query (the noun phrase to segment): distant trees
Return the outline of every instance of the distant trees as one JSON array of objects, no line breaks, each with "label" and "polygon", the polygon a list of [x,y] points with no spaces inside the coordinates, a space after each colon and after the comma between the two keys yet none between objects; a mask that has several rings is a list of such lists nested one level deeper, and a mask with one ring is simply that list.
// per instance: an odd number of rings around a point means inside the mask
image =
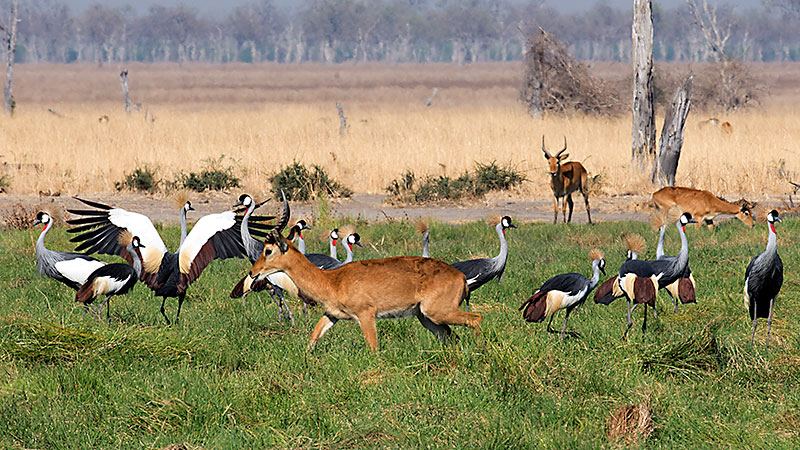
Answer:
[{"label": "distant trees", "polygon": [[[254,0],[219,17],[210,17],[185,3],[174,6],[152,5],[143,12],[106,6],[101,1],[83,11],[71,11],[64,0],[30,0],[20,3],[17,61],[90,62],[100,64],[131,61],[278,62],[318,61],[327,63],[377,61],[455,62],[459,64],[487,61],[523,60],[527,36],[540,25],[566,45],[571,55],[579,60],[606,61],[627,61],[631,60],[630,10],[614,9],[600,1],[586,11],[562,15],[542,0],[520,1],[501,0],[300,0],[291,9],[277,6],[275,0]],[[731,34],[724,44],[727,54],[742,60],[767,61],[800,61],[800,9],[799,0],[764,0],[770,7],[752,11],[719,8],[719,21],[731,24]],[[701,31],[694,25],[690,9],[684,4],[667,11],[654,6],[654,58],[658,61],[703,61],[714,58]],[[0,0],[4,11],[11,0]]]}]

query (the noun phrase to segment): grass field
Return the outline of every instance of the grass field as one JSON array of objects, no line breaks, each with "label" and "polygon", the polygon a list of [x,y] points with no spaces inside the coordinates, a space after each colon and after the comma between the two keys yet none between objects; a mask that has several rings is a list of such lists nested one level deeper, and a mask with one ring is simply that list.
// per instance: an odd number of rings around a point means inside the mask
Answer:
[{"label": "grass field", "polygon": [[[520,197],[549,196],[547,168],[540,149],[543,135],[551,149],[560,149],[565,136],[571,158],[583,161],[591,175],[600,175],[603,194],[649,193],[653,187],[630,166],[631,117],[603,118],[584,116],[531,118],[517,99],[522,70],[520,64],[479,64],[462,67],[447,65],[354,66],[286,65],[184,65],[135,65],[130,68],[133,101],[143,102],[143,109],[127,116],[123,112],[117,67],[21,65],[17,73],[17,112],[14,118],[0,117],[0,157],[8,190],[16,194],[108,192],[132,170],[147,166],[156,169],[159,177],[170,181],[177,173],[203,170],[204,162],[225,156],[248,191],[259,196],[269,191],[268,177],[294,161],[323,166],[327,172],[358,193],[382,193],[389,183],[409,169],[417,174],[458,176],[477,162],[512,164],[530,179],[514,194]],[[693,110],[689,118],[676,183],[711,190],[721,195],[745,195],[760,201],[767,194],[786,194],[791,187],[787,181],[800,179],[800,162],[796,150],[799,65],[762,65],[754,69],[768,93],[759,107],[734,114]],[[628,65],[597,65],[596,73],[617,83]],[[700,123],[713,115],[732,123],[733,134]],[[350,126],[345,136],[340,136],[335,102],[341,101]],[[441,89],[430,108],[422,106],[434,87]],[[686,71],[687,66],[664,69]]]},{"label": "grass field", "polygon": [[[250,295],[245,303],[227,298],[230,288],[249,266],[243,260],[214,261],[190,288],[179,326],[165,327],[158,311],[158,302],[141,283],[128,296],[112,300],[112,321],[101,325],[73,302],[74,293],[60,284],[37,276],[33,248],[38,229],[0,233],[0,429],[0,448],[162,448],[181,443],[186,448],[416,448],[597,448],[629,445],[642,448],[701,448],[705,447],[796,448],[800,423],[800,344],[796,301],[800,288],[797,269],[799,220],[787,218],[778,230],[779,251],[784,261],[786,282],[776,304],[770,350],[765,350],[765,324],[760,324],[754,348],[749,345],[749,322],[742,301],[743,272],[750,258],[765,248],[765,226],[747,229],[738,221],[722,224],[713,232],[695,228],[688,230],[692,268],[698,284],[698,304],[682,306],[676,315],[666,295],[659,297],[659,320],[650,320],[644,338],[638,311],[630,341],[620,341],[625,306],[620,300],[608,307],[589,302],[576,310],[568,326],[583,336],[560,341],[540,324],[526,324],[516,309],[547,277],[569,270],[589,274],[588,250],[598,246],[606,251],[610,273],[625,259],[620,234],[641,232],[651,245],[644,257],[652,257],[656,233],[644,223],[604,223],[593,226],[525,224],[509,232],[510,256],[503,283],[485,285],[471,297],[474,310],[485,315],[480,335],[459,327],[456,341],[444,347],[414,319],[378,321],[379,353],[369,353],[356,323],[341,323],[328,333],[311,355],[304,350],[311,330],[322,311],[317,307],[301,319],[298,300],[291,301],[300,319],[294,328],[277,321],[277,310],[266,295]],[[433,224],[431,254],[449,262],[498,251],[496,235],[484,222],[461,225]],[[420,253],[419,238],[411,223],[397,222],[359,227],[366,248],[356,258]],[[62,228],[47,236],[50,249],[72,250]],[[177,227],[163,228],[170,249],[179,240]],[[677,233],[670,228],[666,250],[677,253]],[[309,250],[325,252],[321,241],[313,241]],[[174,316],[175,300],[168,302],[168,313]]]}]

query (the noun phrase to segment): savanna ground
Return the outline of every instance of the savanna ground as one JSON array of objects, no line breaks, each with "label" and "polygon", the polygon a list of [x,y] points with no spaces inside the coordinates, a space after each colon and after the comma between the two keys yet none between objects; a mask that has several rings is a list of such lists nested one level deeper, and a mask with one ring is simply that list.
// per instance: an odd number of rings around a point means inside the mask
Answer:
[{"label": "savanna ground", "polygon": [[[589,273],[588,251],[596,246],[606,251],[610,273],[625,259],[620,236],[633,230],[645,236],[651,247],[643,257],[652,257],[656,232],[643,222],[606,222],[593,226],[526,223],[508,233],[511,251],[503,283],[490,283],[472,295],[473,309],[484,314],[481,334],[456,328],[457,340],[443,347],[413,319],[378,322],[380,352],[368,353],[356,323],[339,323],[311,354],[305,351],[308,335],[323,311],[317,306],[304,319],[295,300],[291,301],[299,321],[293,328],[277,320],[277,310],[266,295],[251,295],[244,304],[227,296],[249,265],[239,260],[213,262],[189,290],[180,325],[165,327],[155,297],[142,285],[113,302],[110,324],[82,315],[71,290],[35,274],[33,244],[39,230],[3,231],[0,238],[0,430],[0,445],[15,448],[163,448],[176,443],[188,448],[273,447],[320,448],[497,447],[797,447],[800,422],[800,350],[795,303],[798,291],[796,235],[800,222],[788,218],[777,231],[786,280],[776,306],[770,349],[765,348],[765,324],[760,325],[754,348],[749,345],[749,323],[742,302],[743,272],[750,259],[764,248],[766,229],[730,221],[713,231],[689,229],[692,268],[698,283],[698,304],[682,306],[676,315],[666,295],[659,298],[659,319],[649,319],[647,335],[641,336],[641,312],[637,311],[631,340],[620,341],[625,307],[620,301],[606,307],[589,302],[574,312],[569,327],[582,335],[560,341],[540,324],[526,324],[516,309],[547,277],[564,272]],[[462,66],[129,66],[131,94],[144,107],[127,118],[123,112],[117,67],[22,65],[17,67],[17,115],[0,118],[0,146],[11,203],[30,198],[27,213],[56,197],[35,198],[38,192],[113,198],[114,183],[138,166],[151,165],[166,179],[179,171],[198,170],[204,161],[224,157],[236,163],[246,191],[261,197],[268,194],[267,177],[292,160],[320,164],[359,194],[376,194],[407,168],[419,174],[458,174],[479,160],[514,164],[531,180],[503,198],[548,200],[550,194],[540,144],[543,133],[553,149],[567,136],[571,156],[602,177],[596,205],[645,198],[652,188],[629,169],[630,118],[554,117],[532,120],[516,101],[521,67],[515,63]],[[759,108],[733,114],[691,113],[677,183],[710,189],[722,195],[757,200],[784,198],[800,166],[796,150],[799,65],[758,65],[758,79],[769,93]],[[419,238],[409,221],[364,222],[330,215],[324,203],[313,206],[317,230],[353,221],[367,246],[358,259],[420,253]],[[497,237],[484,221],[456,224],[433,221],[431,255],[450,262],[497,252]],[[62,226],[47,236],[50,249],[72,250]],[[729,135],[699,122],[712,116],[731,122],[735,131]],[[339,136],[335,101],[341,101],[351,128]],[[612,81],[628,66],[600,66],[595,70]],[[178,241],[177,227],[158,225],[171,249]],[[327,251],[316,230],[309,238],[310,251]],[[666,250],[677,253],[677,233],[670,227]],[[440,89],[430,108],[421,105],[434,86]],[[581,201],[576,202],[577,218],[585,217]],[[226,205],[238,194],[222,194]]]}]

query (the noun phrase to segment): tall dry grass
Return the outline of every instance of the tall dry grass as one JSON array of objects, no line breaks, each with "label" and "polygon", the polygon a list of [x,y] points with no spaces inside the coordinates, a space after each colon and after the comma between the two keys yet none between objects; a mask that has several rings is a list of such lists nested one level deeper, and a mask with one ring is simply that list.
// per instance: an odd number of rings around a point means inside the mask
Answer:
[{"label": "tall dry grass", "polygon": [[[549,196],[548,177],[540,146],[544,134],[550,148],[559,148],[566,135],[571,158],[583,161],[591,175],[600,174],[603,194],[646,194],[652,189],[645,177],[630,168],[630,118],[560,117],[533,120],[516,101],[511,65],[501,65],[493,79],[490,64],[471,69],[453,68],[454,76],[447,78],[448,67],[421,67],[421,84],[400,68],[365,68],[374,71],[372,77],[353,67],[290,67],[276,74],[271,99],[248,103],[239,102],[248,79],[258,79],[252,68],[200,68],[183,74],[184,81],[194,87],[196,104],[186,100],[189,91],[180,91],[179,100],[159,102],[158,90],[180,84],[180,71],[153,67],[148,89],[132,90],[132,95],[152,99],[147,107],[157,120],[144,120],[142,111],[128,116],[121,112],[121,103],[112,104],[104,86],[96,100],[84,103],[70,100],[55,103],[62,118],[47,112],[47,105],[23,83],[19,112],[12,118],[0,116],[0,158],[11,181],[10,191],[23,194],[57,190],[65,194],[109,191],[133,169],[147,165],[157,168],[160,177],[171,179],[176,172],[201,170],[205,159],[216,159],[222,154],[236,162],[244,187],[256,193],[268,191],[268,177],[294,160],[323,166],[337,179],[358,192],[379,193],[401,173],[457,175],[473,167],[476,161],[510,163],[525,173],[529,180],[518,192],[521,196]],[[787,179],[800,180],[800,159],[795,146],[799,133],[796,107],[780,104],[723,117],[734,125],[732,135],[699,124],[706,114],[691,113],[676,183],[704,188],[726,195],[782,194],[788,191]],[[341,136],[333,98],[342,99],[350,127],[345,136]],[[420,101],[430,94],[430,84],[449,81],[449,87],[442,87],[432,107],[425,108]],[[115,70],[77,68],[89,81]],[[239,74],[230,82],[232,95],[224,102],[223,73]],[[202,80],[212,80],[216,92],[204,105]],[[336,78],[336,73],[344,73],[341,85],[319,86],[326,77]],[[29,71],[45,90],[47,78],[29,66],[19,72]],[[111,118],[106,124],[97,120],[105,113]],[[262,66],[262,72],[281,69]],[[161,89],[153,80],[163,80]]]}]

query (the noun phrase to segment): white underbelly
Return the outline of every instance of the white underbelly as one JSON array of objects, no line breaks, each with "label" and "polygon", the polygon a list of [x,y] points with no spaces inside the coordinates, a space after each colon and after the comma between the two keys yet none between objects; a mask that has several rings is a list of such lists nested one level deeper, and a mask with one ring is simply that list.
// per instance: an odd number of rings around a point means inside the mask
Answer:
[{"label": "white underbelly", "polygon": [[417,310],[416,306],[410,308],[397,310],[388,311],[380,312],[376,315],[376,318],[381,319],[390,319],[403,318],[410,317],[416,315]]}]

